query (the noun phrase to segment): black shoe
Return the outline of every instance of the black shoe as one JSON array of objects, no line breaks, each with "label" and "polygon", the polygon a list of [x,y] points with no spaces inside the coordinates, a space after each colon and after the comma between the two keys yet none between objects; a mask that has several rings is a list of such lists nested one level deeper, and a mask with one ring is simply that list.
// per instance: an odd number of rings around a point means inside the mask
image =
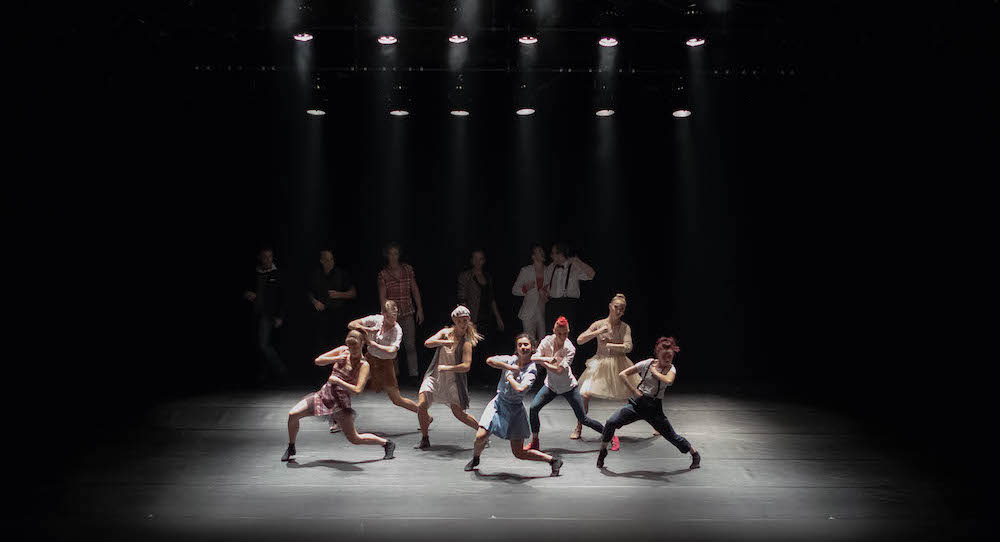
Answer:
[{"label": "black shoe", "polygon": [[414,449],[428,449],[430,446],[429,437],[425,436],[423,437],[422,437],[420,442],[415,447],[414,445]]},{"label": "black shoe", "polygon": [[281,459],[281,461],[289,461],[292,456],[296,455],[295,445],[290,442],[288,446]]},{"label": "black shoe", "polygon": [[388,440],[384,446],[385,454],[383,459],[394,459],[394,452],[396,445],[392,440]]},{"label": "black shoe", "polygon": [[558,476],[560,469],[563,464],[563,460],[558,458],[554,458],[550,463],[552,469],[551,476]]},{"label": "black shoe", "polygon": [[700,468],[700,462],[701,458],[700,453],[695,451],[691,453],[692,459],[691,466],[690,464],[689,469],[695,469]]},{"label": "black shoe", "polygon": [[478,456],[474,456],[472,460],[471,460],[465,465],[464,470],[467,471],[472,471],[478,466],[480,459]]},{"label": "black shoe", "polygon": [[596,465],[598,469],[599,468],[604,469],[604,461],[608,454],[608,448],[602,448],[599,452]]}]

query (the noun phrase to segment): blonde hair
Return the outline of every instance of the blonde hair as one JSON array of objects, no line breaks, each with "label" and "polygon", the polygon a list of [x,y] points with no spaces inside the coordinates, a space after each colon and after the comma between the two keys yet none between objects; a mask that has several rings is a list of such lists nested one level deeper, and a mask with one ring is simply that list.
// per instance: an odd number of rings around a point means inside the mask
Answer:
[{"label": "blonde hair", "polygon": [[387,300],[384,305],[383,312],[391,315],[394,317],[398,317],[399,311],[397,304],[392,300]]},{"label": "blonde hair", "polygon": [[624,294],[620,293],[618,293],[612,298],[611,303],[613,303],[618,300],[622,301],[622,302],[627,304],[626,298]]},{"label": "blonde hair", "polygon": [[[470,321],[467,323],[464,338],[465,340],[474,346],[478,345],[478,342],[484,339],[485,337],[479,333],[476,329],[474,324]],[[454,337],[454,327],[453,325],[451,333]]]},{"label": "blonde hair", "polygon": [[367,343],[367,335],[360,330],[351,330],[347,335],[345,341],[345,345],[356,344],[360,344],[362,348],[362,352],[364,352],[365,346]]}]

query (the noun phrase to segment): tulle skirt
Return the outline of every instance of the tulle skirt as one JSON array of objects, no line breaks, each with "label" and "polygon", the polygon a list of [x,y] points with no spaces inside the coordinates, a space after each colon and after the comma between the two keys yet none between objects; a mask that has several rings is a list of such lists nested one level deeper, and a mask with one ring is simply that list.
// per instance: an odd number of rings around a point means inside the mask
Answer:
[{"label": "tulle skirt", "polygon": [[[593,397],[612,400],[626,400],[633,396],[632,392],[618,376],[620,372],[634,365],[627,356],[623,355],[595,356],[587,361],[585,370],[578,379],[580,395],[588,394]],[[640,379],[638,374],[629,376],[629,380],[633,387],[638,385]]]}]

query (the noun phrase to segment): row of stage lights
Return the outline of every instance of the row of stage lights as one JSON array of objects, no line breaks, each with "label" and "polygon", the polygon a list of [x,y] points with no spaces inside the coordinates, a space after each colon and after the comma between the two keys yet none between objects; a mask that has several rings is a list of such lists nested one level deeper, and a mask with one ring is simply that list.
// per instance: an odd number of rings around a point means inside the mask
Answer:
[{"label": "row of stage lights", "polygon": [[[385,46],[398,44],[399,39],[392,35],[381,35],[376,40],[378,44]],[[603,36],[598,41],[598,45],[604,47],[615,47],[620,43],[614,36]],[[523,45],[533,45],[539,43],[536,35],[527,34],[519,37],[517,41]],[[686,40],[684,44],[690,47],[698,47],[706,44],[706,38],[695,36]],[[451,44],[462,44],[470,41],[466,35],[454,34],[447,39]],[[686,118],[692,115],[691,110],[684,108],[677,108],[672,111],[672,116],[676,118]],[[293,36],[294,41],[307,42],[314,40],[314,36],[308,33],[298,33]],[[524,117],[533,115],[537,110],[531,108],[520,108],[515,111],[516,115]],[[595,115],[599,117],[609,117],[614,115],[614,110],[609,108],[596,110]],[[388,114],[395,117],[404,117],[409,115],[409,111],[402,109],[391,109]],[[470,116],[470,111],[462,109],[452,109],[449,114],[458,117],[465,117]],[[314,116],[324,116],[326,112],[320,109],[308,109],[307,114]]]},{"label": "row of stage lights", "polygon": [[[598,45],[605,47],[616,47],[620,42],[613,36],[605,36],[598,39]],[[399,39],[392,35],[380,35],[376,41],[381,45],[393,45],[398,43]],[[538,37],[533,35],[522,35],[516,40],[523,45],[532,45],[538,43]],[[692,47],[697,47],[705,44],[706,40],[702,37],[695,36],[685,40],[685,45]],[[464,35],[454,34],[449,37],[448,41],[453,44],[460,44],[468,42],[469,38]],[[294,40],[302,42],[313,41],[314,35],[307,33],[298,33],[293,36]]]}]

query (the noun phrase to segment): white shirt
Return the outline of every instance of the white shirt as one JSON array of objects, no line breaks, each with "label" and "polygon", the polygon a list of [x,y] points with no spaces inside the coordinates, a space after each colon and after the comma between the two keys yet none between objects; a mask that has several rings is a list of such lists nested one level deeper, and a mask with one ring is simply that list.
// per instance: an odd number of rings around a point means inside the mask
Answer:
[{"label": "white shirt", "polygon": [[[523,320],[527,320],[536,314],[542,306],[539,299],[539,292],[537,286],[535,270],[533,265],[527,265],[521,269],[517,279],[512,288],[512,294],[524,297],[518,317]],[[543,268],[543,284],[548,275],[545,268]],[[527,287],[527,292],[524,291],[524,287]]]},{"label": "white shirt", "polygon": [[[669,384],[664,383],[657,378],[652,372],[650,365],[657,360],[651,358],[635,364],[638,370],[638,374],[641,379],[637,389],[646,396],[662,399],[666,390],[669,386]],[[672,373],[676,376],[676,366],[672,364],[667,374]]]},{"label": "white shirt", "polygon": [[[361,321],[361,325],[367,327],[376,327],[377,331],[374,337],[368,337],[378,344],[383,346],[390,347],[394,346],[398,349],[401,343],[402,335],[401,327],[397,321],[392,328],[386,332],[383,328],[383,316],[380,314],[365,317]],[[368,352],[372,356],[381,359],[395,359],[396,353],[391,354],[376,348],[369,348]]]},{"label": "white shirt", "polygon": [[562,373],[557,375],[554,371],[548,370],[544,384],[553,391],[560,394],[570,391],[577,386],[577,381],[572,372],[572,362],[575,355],[575,347],[568,337],[564,342],[563,346],[558,352],[554,352],[555,335],[548,335],[540,342],[535,355],[546,357],[561,357],[562,359],[553,362],[566,370]]},{"label": "white shirt", "polygon": [[580,295],[580,290],[579,281],[584,280],[590,280],[583,268],[583,266],[578,264],[574,265],[567,260],[563,265],[557,266],[554,262],[549,264],[546,268],[545,275],[545,284],[548,288],[549,294],[551,298],[572,298],[579,299]]}]

